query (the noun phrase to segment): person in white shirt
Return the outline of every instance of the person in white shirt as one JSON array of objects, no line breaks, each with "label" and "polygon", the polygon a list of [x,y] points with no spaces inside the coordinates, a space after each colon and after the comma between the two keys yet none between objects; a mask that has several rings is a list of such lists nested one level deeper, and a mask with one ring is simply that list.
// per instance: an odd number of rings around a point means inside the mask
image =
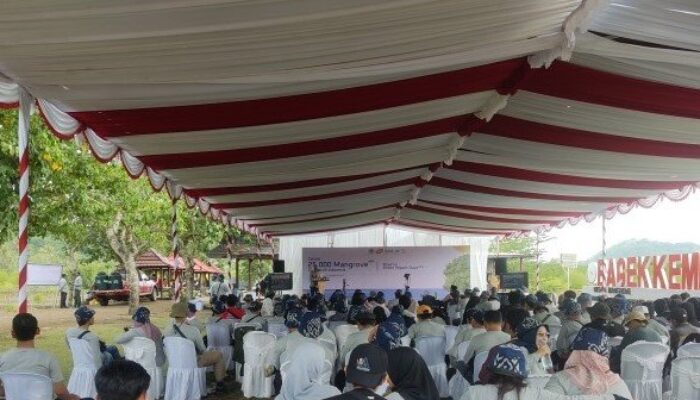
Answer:
[{"label": "person in white shirt", "polygon": [[58,283],[58,289],[60,296],[60,308],[68,308],[66,301],[67,301],[68,289],[69,291],[68,283],[66,279],[66,275],[62,274],[60,279]]},{"label": "person in white shirt", "polygon": [[80,272],[77,272],[76,278],[75,278],[73,286],[74,290],[74,306],[75,308],[79,308],[82,304],[81,299],[81,294],[83,282],[82,279]]},{"label": "person in white shirt", "polygon": [[186,323],[186,319],[188,314],[188,306],[180,302],[172,305],[171,310],[170,317],[174,319],[174,324],[167,328],[163,335],[166,337],[177,337],[190,340],[194,345],[197,356],[197,362],[199,367],[213,367],[217,385],[216,388],[217,392],[225,392],[224,380],[226,373],[226,364],[220,352],[213,350],[206,350],[201,333],[197,328]]},{"label": "person in white shirt", "polygon": [[537,400],[541,392],[535,388],[527,387],[526,381],[528,374],[525,357],[519,347],[511,344],[502,344],[494,347],[489,351],[488,356],[479,374],[479,380],[482,384],[468,387],[460,399],[463,400]]},{"label": "person in white shirt", "polygon": [[118,348],[113,345],[108,346],[94,333],[89,330],[90,326],[94,325],[95,321],[94,319],[95,311],[86,306],[82,306],[75,310],[74,315],[78,326],[67,330],[65,336],[66,344],[69,345],[69,339],[74,338],[88,341],[93,349],[93,354],[95,358],[95,364],[98,366],[106,365],[117,359],[121,359]]},{"label": "person in white shirt", "polygon": [[353,349],[361,344],[369,342],[369,335],[375,325],[375,317],[373,313],[362,311],[357,316],[357,324],[359,331],[353,333],[348,336],[344,344],[340,350],[339,358],[341,365],[345,365],[346,357],[351,353]]},{"label": "person in white shirt", "polygon": [[417,308],[416,312],[418,321],[417,323],[408,328],[408,335],[411,339],[415,339],[425,337],[436,337],[445,336],[445,325],[433,321],[433,311],[431,307],[426,305],[422,305]]},{"label": "person in white shirt", "polygon": [[272,376],[276,370],[280,370],[282,355],[286,352],[287,357],[291,355],[296,347],[302,342],[306,340],[305,337],[298,332],[299,320],[301,319],[303,312],[300,308],[295,307],[287,312],[285,320],[285,325],[288,330],[288,334],[277,339],[273,347],[267,354],[265,360],[265,370],[267,376]]},{"label": "person in white shirt", "polygon": [[231,294],[230,286],[225,282],[224,275],[220,275],[213,279],[212,280],[208,292],[210,296],[212,305],[216,301],[220,300],[222,296],[227,296]]},{"label": "person in white shirt", "polygon": [[510,335],[502,331],[502,317],[500,311],[491,310],[484,313],[484,325],[486,332],[472,338],[469,344],[463,361],[467,363],[477,354],[486,351],[488,351],[495,346],[509,342],[511,339]]},{"label": "person in white shirt", "polygon": [[268,291],[263,301],[262,300],[261,315],[263,317],[274,317],[274,297],[275,295],[274,291]]},{"label": "person in white shirt", "polygon": [[462,343],[471,341],[476,336],[486,332],[484,325],[484,313],[480,310],[472,308],[474,309],[467,310],[463,318],[464,322],[460,327],[455,338],[455,342],[451,349],[447,350],[453,365],[458,361],[458,354],[459,348]]},{"label": "person in white shirt", "polygon": [[[78,396],[72,394],[67,390],[61,370],[57,360],[52,354],[42,350],[36,349],[34,339],[40,332],[37,319],[30,313],[17,314],[13,319],[11,335],[16,341],[16,348],[9,349],[0,356],[0,373],[29,373],[44,376],[51,380],[53,387],[53,391],[60,400],[79,400]],[[32,391],[28,389],[26,395]]]},{"label": "person in white shirt", "polygon": [[150,322],[150,310],[146,307],[142,307],[138,307],[131,319],[134,321],[132,328],[125,327],[125,332],[120,335],[115,339],[115,343],[122,345],[128,343],[134,338],[138,337],[150,339],[154,342],[156,350],[156,364],[159,366],[163,366],[165,362],[165,358],[161,331]]}]

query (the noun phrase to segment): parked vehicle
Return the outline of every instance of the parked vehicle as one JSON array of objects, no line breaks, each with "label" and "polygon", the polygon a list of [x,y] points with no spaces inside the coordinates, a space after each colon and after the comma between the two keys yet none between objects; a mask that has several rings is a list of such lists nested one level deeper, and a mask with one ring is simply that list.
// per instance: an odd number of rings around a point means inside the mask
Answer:
[{"label": "parked vehicle", "polygon": [[[107,306],[110,300],[121,301],[128,301],[130,294],[130,290],[128,287],[127,280],[124,272],[115,272],[110,275],[103,272],[97,274],[93,288],[93,296],[98,301],[101,306]],[[153,301],[157,300],[158,294],[156,287],[156,282],[151,280],[147,275],[139,271],[139,293],[141,297],[145,297]]]}]

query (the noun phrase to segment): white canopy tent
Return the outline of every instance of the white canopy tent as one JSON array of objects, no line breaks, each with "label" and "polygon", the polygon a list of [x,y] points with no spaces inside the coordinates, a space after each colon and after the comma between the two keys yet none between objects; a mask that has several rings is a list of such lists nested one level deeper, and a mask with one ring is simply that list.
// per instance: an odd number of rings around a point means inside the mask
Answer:
[{"label": "white canopy tent", "polygon": [[302,283],[302,248],[382,247],[401,246],[411,247],[432,246],[453,246],[468,245],[470,249],[470,286],[483,289],[487,288],[487,263],[489,246],[492,238],[486,237],[471,237],[459,235],[392,227],[383,224],[368,227],[332,232],[307,235],[287,236],[280,238],[279,258],[285,261],[285,272],[293,272],[293,292],[300,295],[303,289]]}]

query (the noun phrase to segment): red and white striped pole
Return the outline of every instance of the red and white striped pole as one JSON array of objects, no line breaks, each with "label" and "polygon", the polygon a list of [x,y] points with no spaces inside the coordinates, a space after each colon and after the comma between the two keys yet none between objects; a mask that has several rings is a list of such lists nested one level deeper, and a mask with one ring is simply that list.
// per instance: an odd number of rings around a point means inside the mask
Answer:
[{"label": "red and white striped pole", "polygon": [[179,267],[179,243],[177,225],[177,198],[173,196],[172,201],[172,209],[171,232],[173,263],[175,267],[174,297],[175,302],[180,301],[182,286],[182,271]]},{"label": "red and white striped pole", "polygon": [[29,236],[28,229],[29,207],[30,203],[28,191],[29,189],[29,151],[28,134],[29,128],[31,107],[33,99],[26,91],[21,88],[19,88],[19,101],[18,141],[19,153],[19,205],[18,209],[19,219],[19,227],[18,248],[19,252],[18,265],[19,272],[18,309],[18,313],[26,313],[28,309],[27,268],[29,254],[28,245]]}]

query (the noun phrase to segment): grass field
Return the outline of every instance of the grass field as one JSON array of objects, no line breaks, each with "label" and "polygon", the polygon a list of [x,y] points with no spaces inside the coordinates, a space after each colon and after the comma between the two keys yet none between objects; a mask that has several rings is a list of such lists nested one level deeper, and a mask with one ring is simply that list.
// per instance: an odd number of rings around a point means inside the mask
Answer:
[{"label": "grass field", "polygon": [[[35,308],[30,311],[38,318],[41,332],[36,341],[37,347],[48,351],[57,356],[67,383],[72,367],[72,361],[69,349],[64,337],[66,329],[75,325],[72,309]],[[106,307],[92,306],[97,312],[95,318],[96,323],[90,330],[95,333],[106,343],[111,344],[118,335],[122,333],[125,326],[131,326],[132,320],[127,313],[128,307],[124,304],[111,304]],[[146,302],[141,304],[150,308],[152,315],[152,322],[162,330],[169,319],[169,311],[172,301],[158,301],[154,302]],[[11,321],[13,314],[7,312],[0,321],[0,353],[16,345],[11,336]],[[216,396],[215,399],[230,400],[237,400],[244,399],[236,382],[229,385],[231,393],[225,396]],[[119,351],[123,354],[121,347]]]}]

